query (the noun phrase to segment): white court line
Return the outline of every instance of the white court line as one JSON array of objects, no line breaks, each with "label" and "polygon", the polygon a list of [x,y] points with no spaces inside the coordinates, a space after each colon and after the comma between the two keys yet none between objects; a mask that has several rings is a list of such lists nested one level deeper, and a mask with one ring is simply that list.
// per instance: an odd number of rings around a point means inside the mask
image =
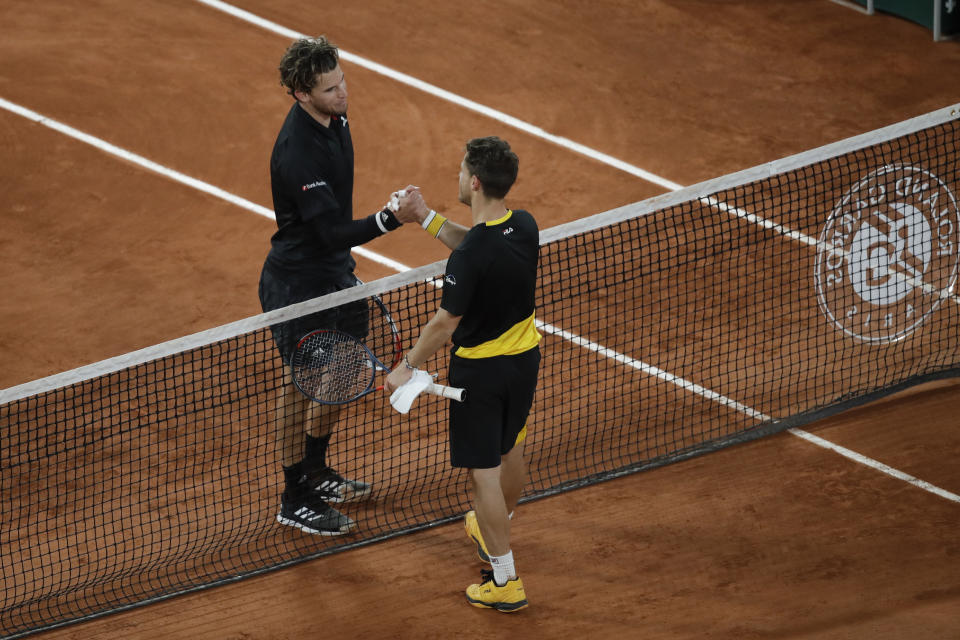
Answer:
[{"label": "white court line", "polygon": [[[130,162],[148,170],[195,189],[226,201],[254,213],[275,221],[274,210],[262,206],[210,184],[159,164],[144,157],[126,150],[115,145],[4,99],[0,96],[0,107],[18,115],[99,149],[109,154]],[[354,247],[354,252],[370,260],[389,267],[399,272],[410,270],[409,266],[362,247]]]},{"label": "white court line", "polygon": [[[684,187],[618,159],[562,137],[547,133],[543,129],[451,93],[407,75],[341,50],[343,59],[424,91],[430,94],[492,118],[516,128],[674,191]],[[25,108],[0,98],[0,106],[10,111],[152,171],[266,217],[275,218],[272,211],[214,186],[163,166]],[[551,332],[597,352],[739,411],[758,420],[768,419],[765,414],[708,389],[650,365],[623,355],[551,325],[543,325],[556,330]],[[817,245],[816,240],[756,215],[731,206],[712,198],[699,198],[705,203],[808,244]],[[305,36],[218,0],[196,0],[196,1],[287,37],[297,38]],[[410,267],[374,252],[356,246],[354,252],[399,271],[408,271]]]},{"label": "white court line", "polygon": [[807,245],[814,247],[820,246],[818,240],[800,232],[790,229],[790,228],[719,200],[713,197],[700,197],[699,201],[709,206],[717,209],[721,211],[741,218],[766,229],[771,230]]},{"label": "white court line", "polygon": [[[414,77],[339,48],[339,54],[342,59],[453,104],[482,115],[531,135],[673,191],[680,191],[684,186],[615,157],[566,138],[548,132],[542,128],[500,111],[440,88]],[[219,0],[195,0],[195,1],[264,29],[291,39],[305,38],[309,36]],[[701,202],[769,229],[774,229],[787,236],[815,246],[817,241],[801,233],[742,210],[725,204],[713,198],[700,198]]]},{"label": "white court line", "polygon": [[[362,57],[340,49],[339,54],[341,59],[394,80],[471,111],[489,117],[506,125],[552,143],[673,191],[682,190],[683,186],[612,156],[593,149],[564,137],[549,133],[540,127],[463,97],[411,76]],[[195,1],[282,36],[293,39],[310,37],[219,0],[195,0]]]},{"label": "white court line", "polygon": [[[545,333],[557,335],[576,345],[657,378],[746,415],[759,421],[770,421],[772,417],[714,391],[614,350],[544,322],[537,321],[537,327]],[[787,432],[812,444],[835,452],[853,461],[951,501],[960,503],[960,496],[891,467],[885,464],[824,439],[798,428],[788,428]]]},{"label": "white court line", "polygon": [[[673,191],[680,191],[684,186],[617,158],[561,136],[550,133],[540,127],[448,91],[409,75],[355,54],[340,49],[339,54],[342,59],[443,100],[485,116],[526,133]],[[700,197],[699,201],[709,206],[813,247],[831,248],[821,244],[817,239],[712,197]],[[194,0],[200,3],[266,30],[291,39],[305,38],[309,36],[219,0]],[[960,297],[938,290],[930,284],[908,282],[915,286],[920,286],[925,293],[938,295],[941,300],[950,299],[960,305]],[[894,272],[894,277],[905,279],[904,275]]]},{"label": "white court line", "polygon": [[[698,199],[703,203],[722,211],[736,216],[812,247],[827,249],[841,256],[846,260],[850,258],[850,252],[846,249],[821,242],[811,237],[769,220],[756,215],[712,197],[702,197]],[[921,289],[925,294],[937,297],[939,301],[949,300],[960,305],[960,295],[954,295],[949,288],[941,290],[934,286],[919,279],[888,268],[883,275],[888,275],[915,288]]]},{"label": "white court line", "polygon": [[558,336],[580,347],[596,353],[619,363],[643,372],[722,405],[729,407],[759,421],[771,420],[771,417],[723,395],[649,364],[636,359],[594,342],[568,331],[541,321],[536,321],[537,327],[546,333]]},{"label": "white court line", "polygon": [[792,428],[786,430],[794,435],[823,448],[833,451],[851,460],[881,472],[902,481],[951,501],[960,503],[960,495],[951,492],[943,489],[905,473],[851,450],[836,444],[800,429]]}]

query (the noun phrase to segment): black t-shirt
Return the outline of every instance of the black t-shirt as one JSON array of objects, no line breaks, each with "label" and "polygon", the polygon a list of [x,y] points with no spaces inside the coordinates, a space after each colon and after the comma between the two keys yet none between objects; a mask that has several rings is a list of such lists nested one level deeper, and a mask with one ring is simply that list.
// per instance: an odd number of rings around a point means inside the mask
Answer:
[{"label": "black t-shirt", "polygon": [[532,215],[522,210],[515,210],[500,220],[476,225],[470,229],[461,243],[451,254],[447,262],[440,307],[453,315],[463,316],[451,339],[457,347],[472,347],[498,339],[520,323],[528,320],[532,330],[539,245],[538,227]]},{"label": "black t-shirt", "polygon": [[350,255],[350,246],[343,246],[331,232],[338,226],[353,220],[352,201],[354,174],[354,155],[351,135],[345,116],[333,116],[327,128],[315,120],[295,102],[290,109],[276,140],[270,162],[272,193],[278,229],[271,239],[271,249],[267,261],[271,268],[298,279],[331,282],[340,280],[352,273],[355,263]]}]

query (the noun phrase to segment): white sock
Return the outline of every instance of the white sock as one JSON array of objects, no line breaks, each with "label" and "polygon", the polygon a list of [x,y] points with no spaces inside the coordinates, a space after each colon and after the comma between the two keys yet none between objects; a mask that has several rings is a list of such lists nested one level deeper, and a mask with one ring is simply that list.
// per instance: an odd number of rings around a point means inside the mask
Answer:
[{"label": "white sock", "polygon": [[495,583],[499,586],[504,586],[508,580],[516,578],[513,555],[512,550],[502,556],[490,556],[490,560],[493,570]]}]

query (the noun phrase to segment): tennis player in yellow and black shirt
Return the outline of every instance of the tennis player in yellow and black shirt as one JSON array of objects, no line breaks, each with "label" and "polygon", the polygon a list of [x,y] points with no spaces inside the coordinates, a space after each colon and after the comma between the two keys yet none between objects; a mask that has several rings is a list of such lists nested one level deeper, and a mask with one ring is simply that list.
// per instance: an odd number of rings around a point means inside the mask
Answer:
[{"label": "tennis player in yellow and black shirt", "polygon": [[480,584],[469,585],[465,594],[472,605],[509,612],[526,608],[527,600],[522,582],[517,575],[510,545],[510,517],[519,500],[527,474],[523,451],[527,419],[532,405],[540,363],[539,334],[535,325],[535,295],[539,245],[539,229],[530,212],[508,209],[503,201],[518,174],[518,159],[506,142],[494,136],[469,140],[461,166],[459,180],[459,200],[471,207],[473,226],[468,228],[448,220],[427,207],[419,190],[409,186],[400,206],[414,206],[423,227],[453,250],[446,265],[440,308],[423,329],[417,342],[387,379],[386,389],[391,392],[409,379],[434,353],[452,340],[453,345],[448,384],[467,389],[466,401],[450,403],[449,434],[451,465],[469,470],[476,507],[465,516],[465,526],[482,560],[491,562],[492,571],[484,571]]}]

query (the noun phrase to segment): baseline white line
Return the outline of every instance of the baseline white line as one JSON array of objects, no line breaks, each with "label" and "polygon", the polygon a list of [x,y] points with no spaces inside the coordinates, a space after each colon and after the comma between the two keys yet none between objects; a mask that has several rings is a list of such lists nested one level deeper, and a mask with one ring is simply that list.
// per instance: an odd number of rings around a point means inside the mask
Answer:
[{"label": "baseline white line", "polygon": [[571,332],[541,321],[536,321],[537,327],[546,333],[558,336],[577,346],[591,351],[629,367],[633,368],[677,386],[685,390],[738,411],[750,417],[761,421],[770,420],[771,417],[723,395],[649,364],[626,355],[585,338]]},{"label": "baseline white line", "polygon": [[[275,220],[275,215],[272,209],[267,208],[228,192],[220,188],[167,167],[96,137],[4,99],[0,96],[0,107],[36,123],[57,131],[67,136],[92,146],[114,156],[135,164],[150,171],[230,203],[261,216]],[[362,247],[354,247],[352,251],[370,260],[389,267],[397,271],[408,271],[411,267],[392,259]]]},{"label": "baseline white line", "polygon": [[[738,217],[817,249],[824,248],[832,251],[846,259],[850,258],[850,253],[845,249],[827,244],[775,222],[771,221],[712,197],[702,197],[698,200],[709,206]],[[940,301],[949,300],[960,305],[960,296],[953,294],[949,288],[941,290],[932,285],[914,277],[887,268],[881,275],[888,275],[915,288],[921,289],[925,294],[936,296]]]},{"label": "baseline white line", "polygon": [[712,197],[700,197],[699,201],[709,206],[717,209],[721,211],[741,218],[766,229],[771,230],[802,243],[815,247],[819,246],[818,240],[800,232],[793,230],[786,226],[772,221]]},{"label": "baseline white line", "polygon": [[163,166],[144,157],[131,152],[31,110],[1,98],[0,106],[4,109],[94,147],[153,172],[236,205],[265,217],[274,218],[273,211],[260,206],[234,195],[219,188]]},{"label": "baseline white line", "polygon": [[[448,91],[409,75],[355,54],[339,49],[341,59],[384,76],[433,96],[452,103],[559,146],[673,191],[681,190],[684,186],[612,156],[566,138],[548,132],[542,128],[500,111]],[[220,0],[195,0],[195,1],[264,29],[291,39],[303,38],[308,36],[229,4]]]},{"label": "baseline white line", "polygon": [[951,501],[960,503],[960,495],[950,492],[863,455],[800,429],[791,427],[788,432],[815,445],[835,452],[851,460],[902,481]]}]

